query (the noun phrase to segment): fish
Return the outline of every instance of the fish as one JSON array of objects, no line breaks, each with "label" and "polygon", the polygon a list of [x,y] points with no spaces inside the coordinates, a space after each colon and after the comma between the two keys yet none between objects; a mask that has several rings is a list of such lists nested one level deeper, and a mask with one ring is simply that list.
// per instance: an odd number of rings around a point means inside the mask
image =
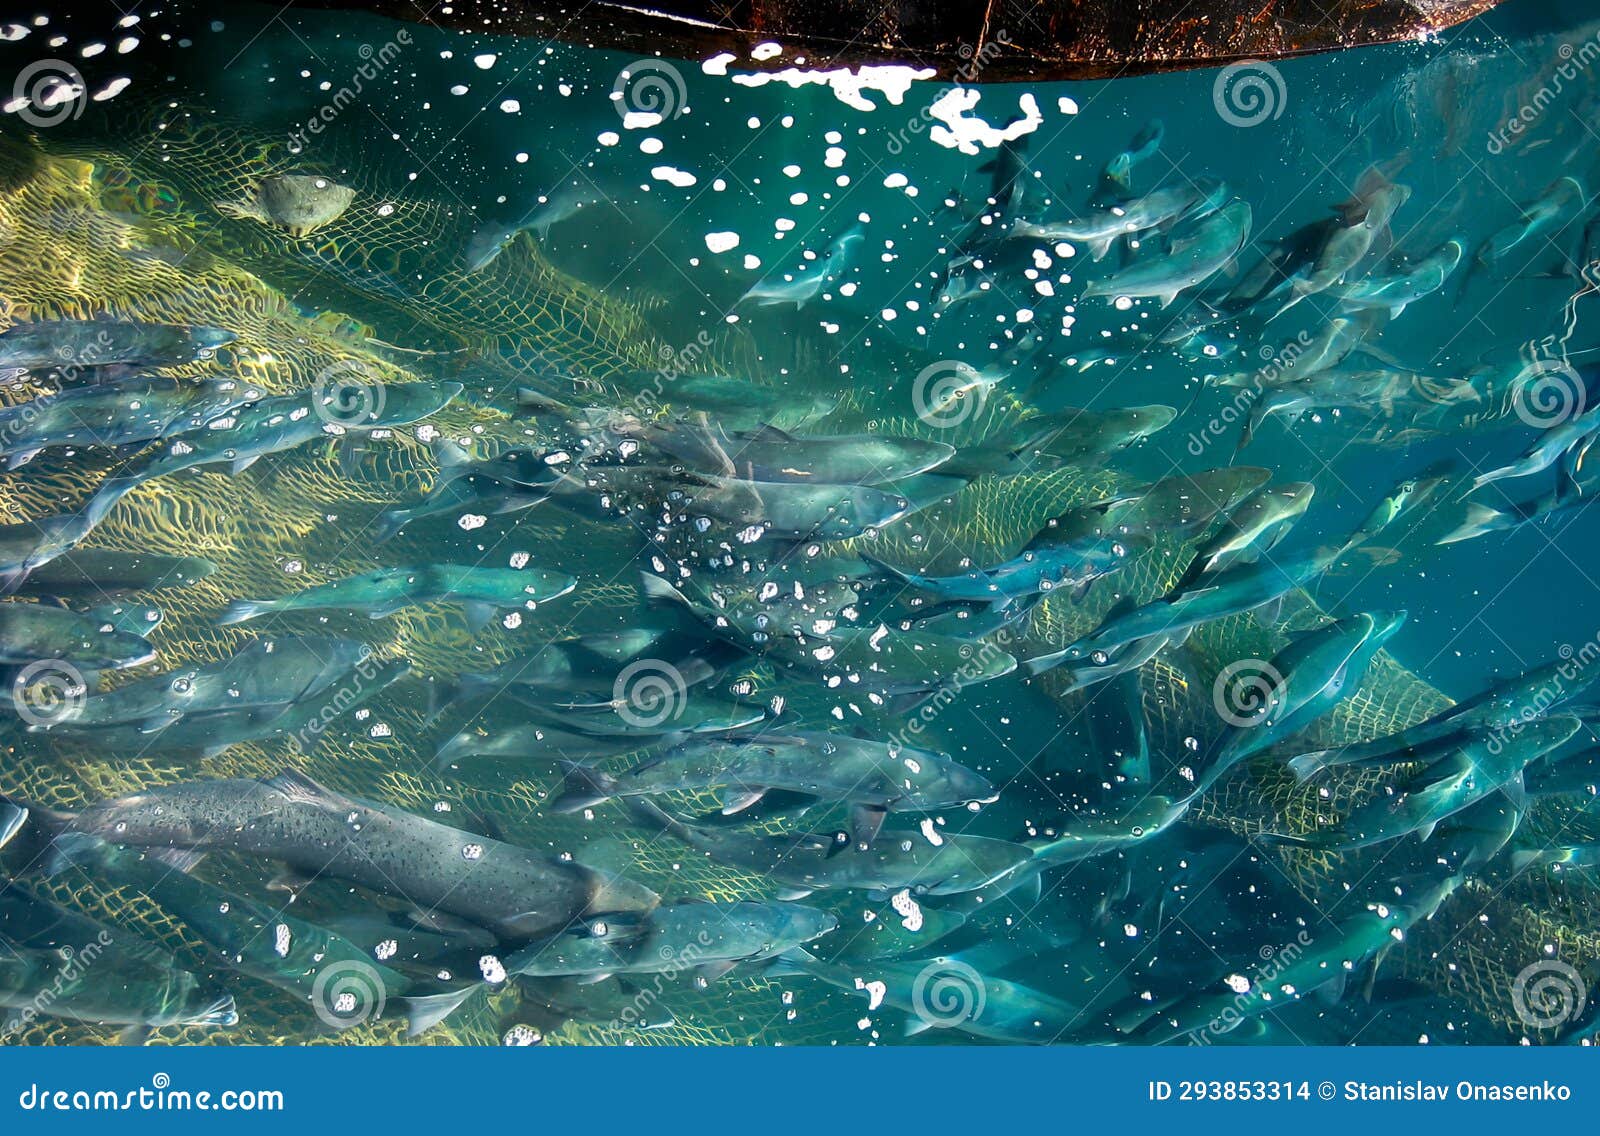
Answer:
[{"label": "fish", "polygon": [[[206,558],[108,549],[76,547],[71,558],[52,558],[36,563],[24,559],[25,575],[17,589],[26,595],[62,598],[95,598],[189,586],[216,573],[218,566]],[[0,535],[0,547],[4,547],[4,538]]]},{"label": "fish", "polygon": [[856,829],[874,834],[887,812],[925,812],[993,799],[997,791],[987,779],[945,755],[892,741],[876,741],[841,733],[798,731],[697,737],[616,774],[574,764],[567,765],[567,781],[550,806],[560,812],[575,812],[617,797],[684,792],[718,792],[724,797],[723,815],[735,815],[752,807],[773,790],[803,795],[825,804],[849,803],[856,815]]},{"label": "fish", "polygon": [[798,436],[768,425],[745,431],[727,431],[706,422],[670,422],[642,424],[639,436],[650,445],[702,472],[754,482],[790,482],[813,484],[879,486],[938,468],[956,454],[955,448],[947,443],[875,434],[816,436]]},{"label": "fish", "polygon": [[1498,510],[1477,502],[1467,502],[1465,516],[1461,523],[1435,542],[1439,545],[1452,544],[1478,538],[1492,532],[1509,532],[1540,523],[1551,517],[1585,508],[1600,498],[1583,494],[1565,470],[1558,470],[1558,483],[1549,491],[1524,500],[1511,503],[1506,508]]},{"label": "fish", "polygon": [[776,979],[801,974],[816,978],[836,988],[864,995],[875,1005],[887,1004],[911,1016],[905,1031],[911,1037],[936,1027],[1007,1043],[1048,1044],[1065,1040],[1089,1023],[1082,1007],[1022,984],[984,974],[958,954],[923,960],[881,960],[844,964],[825,961],[798,947],[779,956],[766,972]]},{"label": "fish", "polygon": [[[1008,466],[1024,463],[1039,454],[1048,459],[1045,465],[1079,463],[1105,457],[1129,448],[1165,429],[1178,417],[1175,408],[1159,404],[1092,411],[1075,407],[1064,407],[1024,420],[1022,428],[1032,430],[1032,436],[1019,447],[1001,450],[1008,460],[1004,463],[973,463],[977,453],[970,447],[952,461],[940,467],[940,471],[961,474],[972,472],[1011,472]],[[1002,438],[1001,445],[1009,444],[1010,438]]]},{"label": "fish", "polygon": [[1214,760],[1200,773],[1197,783],[1202,791],[1216,783],[1227,770],[1309,727],[1358,691],[1373,658],[1408,619],[1405,611],[1364,613],[1295,635],[1289,645],[1277,653],[1262,671],[1269,688],[1248,697],[1240,691],[1239,706],[1230,708],[1243,719],[1232,726]]},{"label": "fish", "polygon": [[121,446],[167,438],[195,431],[229,412],[264,397],[262,389],[233,379],[182,380],[171,378],[131,378],[44,395],[0,411],[0,452],[12,470],[26,464],[43,449],[70,446]]},{"label": "fish", "polygon": [[132,370],[182,366],[208,357],[237,338],[231,330],[201,325],[166,324],[104,318],[88,320],[43,320],[17,324],[0,334],[0,371],[20,372],[86,370],[97,376],[109,374],[120,375]]},{"label": "fish", "polygon": [[1208,622],[1273,604],[1290,591],[1303,586],[1325,572],[1337,557],[1331,549],[1292,559],[1255,561],[1239,564],[1202,579],[1190,589],[1172,591],[1165,596],[1107,619],[1102,625],[1063,650],[1065,660],[1092,659],[1098,654],[1108,655],[1114,648],[1158,634],[1172,635]]},{"label": "fish", "polygon": [[[1532,446],[1513,462],[1487,471],[1474,477],[1470,487],[1475,490],[1496,481],[1530,476],[1547,470],[1571,452],[1586,451],[1600,432],[1600,406],[1578,414],[1543,430]],[[1580,467],[1574,462],[1574,473]]]},{"label": "fish", "polygon": [[1263,391],[1256,399],[1241,434],[1239,450],[1250,444],[1268,418],[1282,414],[1290,427],[1308,410],[1350,408],[1369,414],[1392,416],[1400,406],[1450,406],[1481,401],[1481,395],[1468,380],[1437,379],[1411,372],[1374,368],[1355,370],[1334,367],[1296,382]]},{"label": "fish", "polygon": [[970,917],[964,912],[918,903],[906,889],[890,897],[887,907],[871,904],[847,908],[841,919],[842,933],[827,939],[822,948],[831,961],[848,963],[921,955],[931,946],[955,934],[969,923]]},{"label": "fish", "polygon": [[1049,839],[1031,846],[1035,864],[1051,867],[1074,863],[1111,852],[1124,850],[1146,842],[1166,832],[1186,815],[1198,792],[1180,800],[1153,794],[1138,801],[1120,815],[1088,815],[1076,817]]},{"label": "fish", "polygon": [[1184,536],[1192,535],[1210,525],[1217,516],[1230,513],[1271,481],[1272,471],[1262,467],[1236,465],[1192,474],[1175,474],[1148,485],[1121,493],[1112,508],[1109,520],[1122,534],[1134,537],[1154,537],[1163,533]]},{"label": "fish", "polygon": [[1398,318],[1409,305],[1439,290],[1458,267],[1464,255],[1464,247],[1460,240],[1450,240],[1415,263],[1409,271],[1385,277],[1370,277],[1358,282],[1330,285],[1324,293],[1349,308],[1386,310],[1391,319]]},{"label": "fish", "polygon": [[1454,463],[1449,460],[1432,465],[1417,476],[1404,479],[1386,494],[1352,533],[1345,546],[1349,550],[1363,544],[1387,530],[1403,515],[1426,503],[1449,479]]},{"label": "fish", "polygon": [[1198,183],[1175,186],[1157,190],[1138,199],[1105,209],[1093,211],[1080,218],[1064,221],[1044,223],[1018,221],[1005,233],[1008,239],[1026,240],[1052,244],[1075,241],[1088,244],[1093,261],[1103,260],[1117,239],[1134,236],[1155,229],[1166,229],[1179,222],[1198,220],[1219,208],[1230,198],[1229,190],[1222,183],[1208,179]]},{"label": "fish", "polygon": [[21,666],[43,660],[60,661],[88,671],[120,670],[150,662],[156,657],[156,651],[146,639],[128,631],[105,627],[102,622],[88,615],[47,604],[13,601],[0,604],[0,665]]},{"label": "fish", "polygon": [[0,1008],[11,1011],[0,1025],[0,1036],[9,1036],[40,1015],[85,1023],[123,1026],[122,1042],[141,1043],[153,1028],[178,1025],[230,1028],[239,1021],[233,997],[182,967],[170,954],[130,933],[27,895],[14,885],[0,894]]},{"label": "fish", "polygon": [[1369,766],[1431,760],[1450,751],[1462,735],[1509,730],[1515,724],[1537,717],[1562,704],[1583,696],[1598,676],[1587,673],[1586,668],[1561,657],[1491,686],[1417,723],[1376,739],[1300,754],[1288,762],[1288,768],[1303,780],[1327,768],[1356,764]]},{"label": "fish", "polygon": [[526,941],[560,931],[575,919],[591,915],[648,913],[660,900],[653,891],[626,879],[465,831],[393,807],[351,798],[322,786],[297,771],[287,769],[271,778],[198,780],[162,786],[124,797],[90,804],[71,814],[29,808],[58,834],[84,834],[131,847],[201,853],[216,850],[282,862],[291,870],[283,885],[293,890],[301,874],[342,880],[429,910],[457,916],[511,941]]},{"label": "fish", "polygon": [[1477,251],[1476,261],[1486,267],[1496,267],[1520,247],[1561,228],[1586,208],[1589,198],[1584,186],[1575,177],[1564,176],[1557,179],[1533,202],[1522,208],[1517,221],[1500,229],[1484,241]]},{"label": "fish", "polygon": [[702,987],[740,964],[767,959],[825,936],[839,926],[836,915],[791,902],[694,902],[666,904],[636,919],[588,920],[553,938],[528,945],[505,959],[506,973],[531,977],[676,974],[689,968]]},{"label": "fish", "polygon": [[86,609],[84,614],[100,625],[103,630],[114,632],[126,632],[145,638],[165,621],[165,612],[160,608],[148,605],[113,602]]},{"label": "fish", "polygon": [[520,221],[513,223],[490,223],[473,234],[464,251],[464,261],[468,275],[481,272],[491,264],[521,235],[533,232],[542,241],[547,239],[551,228],[606,200],[605,195],[597,188],[569,182],[564,184],[547,196],[541,196],[537,205]]},{"label": "fish", "polygon": [[[785,389],[725,375],[641,371],[626,375],[619,381],[629,398],[643,409],[623,415],[622,422],[637,422],[643,412],[667,406],[687,414],[702,413],[726,430],[755,430],[768,425],[791,432],[829,415],[838,406],[838,396],[810,389]],[[594,425],[604,427],[619,419],[616,412],[594,407],[585,412],[564,405],[530,387],[518,387],[518,407],[536,414],[552,414],[588,428]]]},{"label": "fish", "polygon": [[929,576],[899,569],[863,552],[861,557],[875,568],[911,586],[935,594],[939,599],[994,603],[1062,589],[1080,599],[1096,581],[1119,569],[1127,559],[1148,545],[1148,539],[1138,535],[1125,535],[1107,518],[1119,501],[1109,501],[1073,510],[1051,520],[1016,555],[996,565],[949,576]]},{"label": "fish", "polygon": [[1164,139],[1165,131],[1163,121],[1154,118],[1142,128],[1133,140],[1129,148],[1112,157],[1104,168],[1103,177],[1109,183],[1122,190],[1127,190],[1131,183],[1132,172],[1138,166],[1146,162],[1158,152]]},{"label": "fish", "polygon": [[1274,488],[1262,489],[1233,509],[1221,529],[1204,543],[1174,587],[1181,588],[1191,586],[1204,576],[1236,563],[1256,559],[1276,546],[1300,520],[1314,497],[1316,487],[1310,482],[1290,482]]},{"label": "fish", "polygon": [[1343,221],[1329,229],[1314,259],[1265,295],[1269,297],[1288,291],[1290,297],[1272,318],[1278,318],[1307,296],[1327,291],[1343,280],[1362,263],[1382,238],[1386,238],[1392,217],[1412,195],[1409,187],[1391,182],[1376,167],[1364,175],[1352,200],[1337,208]]},{"label": "fish", "polygon": [[215,203],[215,207],[227,217],[252,220],[284,230],[293,238],[302,238],[339,219],[355,199],[355,190],[326,177],[310,173],[297,172],[264,176],[254,186],[249,196],[241,200]]},{"label": "fish", "polygon": [[787,889],[783,898],[796,899],[817,890],[851,889],[886,894],[906,889],[913,895],[951,895],[980,889],[1004,877],[1033,858],[1028,847],[1003,840],[961,833],[936,832],[936,841],[923,833],[883,832],[865,849],[845,835],[804,833],[770,836],[699,827],[670,816],[646,797],[632,797],[626,802],[634,820],[652,833],[669,833],[719,865],[758,873]]},{"label": "fish", "polygon": [[705,516],[737,527],[746,543],[758,535],[795,540],[842,540],[860,536],[881,528],[913,511],[913,501],[890,486],[844,485],[786,481],[762,482],[683,471],[667,482],[667,501],[689,517]]},{"label": "fish", "polygon": [[117,725],[136,725],[141,733],[156,735],[189,715],[283,707],[321,692],[371,657],[371,648],[352,640],[313,636],[275,636],[251,640],[229,657],[215,663],[192,665],[121,685],[110,691],[89,695],[51,719],[29,726],[32,733],[58,729],[72,733]]},{"label": "fish", "polygon": [[780,278],[766,277],[751,286],[737,303],[753,303],[761,308],[792,303],[797,310],[814,300],[827,284],[837,279],[848,267],[855,248],[867,239],[864,225],[857,224],[836,239],[805,269],[785,274]]},{"label": "fish", "polygon": [[[422,995],[409,1015],[409,1035],[415,1036],[441,1021],[471,993],[471,987],[459,988],[453,1001],[448,992],[425,986],[383,963],[380,958],[338,932],[292,915],[279,904],[268,905],[193,877],[152,856],[94,838],[77,835],[59,837],[55,846],[62,859],[97,879],[106,879],[138,889],[197,936],[228,969],[264,982],[313,1007],[319,1020],[340,1031],[372,1021],[393,998],[397,1005],[410,1005],[409,994]],[[348,1008],[339,999],[340,994],[351,996]]]},{"label": "fish", "polygon": [[1586,844],[1544,848],[1518,850],[1511,855],[1511,867],[1514,872],[1524,872],[1533,869],[1543,870],[1557,876],[1573,873],[1587,873],[1600,866],[1600,845]]},{"label": "fish", "polygon": [[1498,791],[1507,791],[1515,801],[1522,795],[1522,777],[1525,766],[1563,745],[1583,728],[1582,720],[1574,715],[1556,714],[1489,733],[1477,733],[1450,744],[1423,769],[1349,813],[1333,825],[1302,834],[1266,833],[1266,837],[1283,843],[1347,852],[1394,840],[1416,833],[1425,841],[1438,823]]},{"label": "fish", "polygon": [[1283,952],[1261,976],[1231,975],[1214,990],[1191,993],[1156,1009],[1141,1004],[1119,1018],[1119,1027],[1130,1040],[1153,1045],[1165,1044],[1205,1031],[1225,1034],[1243,1023],[1326,988],[1335,1000],[1342,995],[1348,976],[1373,957],[1383,954],[1437,906],[1437,895],[1425,891],[1416,902],[1368,904],[1364,910],[1335,922],[1335,929],[1318,931],[1306,948]]},{"label": "fish", "polygon": [[1207,217],[1184,235],[1173,239],[1167,253],[1142,258],[1107,277],[1091,281],[1082,293],[1085,297],[1098,296],[1160,299],[1162,307],[1167,307],[1183,292],[1199,285],[1233,262],[1248,240],[1252,223],[1252,209],[1246,202],[1236,200]]},{"label": "fish", "polygon": [[173,438],[114,477],[107,478],[77,515],[77,523],[91,527],[101,522],[122,498],[145,483],[193,468],[226,463],[234,475],[246,470],[263,456],[288,451],[322,437],[337,438],[391,428],[421,420],[443,408],[464,389],[460,383],[371,384],[355,414],[347,407],[335,407],[338,392],[316,390],[262,399],[237,414],[210,423],[205,430]]},{"label": "fish", "polygon": [[475,628],[486,625],[497,610],[516,609],[533,610],[536,605],[573,592],[579,583],[573,576],[540,567],[508,568],[452,564],[428,564],[385,568],[314,586],[276,600],[234,600],[219,621],[221,625],[235,625],[263,615],[325,610],[348,610],[379,619],[418,604],[445,602],[462,604]]},{"label": "fish", "polygon": [[1338,366],[1356,352],[1371,353],[1377,350],[1366,343],[1368,337],[1388,322],[1388,313],[1380,309],[1370,309],[1332,318],[1315,334],[1288,342],[1270,357],[1266,365],[1257,370],[1229,373],[1210,380],[1214,385],[1238,388],[1283,386]]}]

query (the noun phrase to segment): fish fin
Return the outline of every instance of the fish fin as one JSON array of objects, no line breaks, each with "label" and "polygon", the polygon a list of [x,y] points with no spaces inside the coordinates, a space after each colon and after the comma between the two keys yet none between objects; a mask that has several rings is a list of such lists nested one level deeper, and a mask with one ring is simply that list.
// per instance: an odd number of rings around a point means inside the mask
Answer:
[{"label": "fish fin", "polygon": [[456,471],[471,464],[471,455],[466,449],[457,443],[442,437],[435,440],[433,447],[433,456],[442,473]]},{"label": "fish fin", "polygon": [[314,881],[314,876],[292,868],[285,868],[274,876],[267,884],[268,890],[287,893],[293,899]]},{"label": "fish fin", "polygon": [[450,991],[436,994],[407,996],[401,999],[406,1015],[408,1037],[415,1037],[445,1020],[464,1004],[481,986],[474,983],[456,991]]},{"label": "fish fin", "polygon": [[1477,503],[1468,503],[1466,517],[1462,524],[1435,542],[1439,546],[1470,540],[1497,530],[1502,519],[1506,515],[1487,506]]},{"label": "fish fin", "polygon": [[7,468],[13,470],[26,465],[39,453],[41,448],[37,447],[33,449],[15,451],[8,455],[6,461]]},{"label": "fish fin", "polygon": [[10,800],[0,799],[0,849],[5,848],[23,827],[27,822],[30,814],[28,808]]},{"label": "fish fin", "polygon": [[576,761],[560,761],[560,766],[565,776],[558,793],[550,802],[550,807],[557,812],[570,813],[581,811],[610,799],[615,793],[617,784],[615,777]]},{"label": "fish fin", "polygon": [[1330,981],[1319,986],[1313,993],[1319,1000],[1330,1006],[1338,1004],[1344,998],[1348,982],[1349,972],[1340,970]]},{"label": "fish fin", "polygon": [[302,772],[291,768],[286,768],[277,774],[263,781],[264,786],[280,793],[292,803],[310,803],[321,804],[327,802],[334,794]]},{"label": "fish fin", "polygon": [[373,521],[374,539],[375,543],[383,543],[393,538],[412,519],[410,511],[406,509],[396,508],[384,511]]},{"label": "fish fin", "polygon": [[168,848],[157,848],[144,851],[147,857],[185,875],[190,873],[206,858],[206,851],[198,849]]},{"label": "fish fin", "polygon": [[730,795],[725,799],[720,815],[729,816],[739,813],[761,801],[767,791],[764,787],[744,790]]},{"label": "fish fin", "polygon": [[1306,781],[1328,766],[1330,754],[1334,754],[1333,750],[1324,749],[1305,753],[1292,758],[1286,764],[1298,781]]},{"label": "fish fin", "polygon": [[153,1028],[147,1024],[135,1023],[124,1027],[117,1035],[116,1044],[120,1046],[140,1047],[145,1045],[153,1032]]},{"label": "fish fin", "polygon": [[850,819],[852,840],[858,848],[864,849],[869,848],[881,829],[886,815],[886,810],[879,807],[859,804],[852,806]]},{"label": "fish fin", "polygon": [[778,889],[778,899],[787,902],[791,902],[805,899],[812,894],[812,889],[797,887],[787,887]]},{"label": "fish fin", "polygon": [[1121,234],[1117,234],[1102,238],[1096,238],[1087,242],[1093,262],[1098,262],[1104,259],[1108,254]]},{"label": "fish fin", "polygon": [[516,391],[516,404],[518,409],[529,412],[535,416],[564,414],[566,408],[557,401],[531,387],[521,386]]},{"label": "fish fin", "polygon": [[928,1017],[913,1015],[906,1023],[904,1027],[904,1037],[914,1037],[932,1028],[934,1023]]},{"label": "fish fin", "polygon": [[1513,872],[1519,873],[1534,865],[1540,860],[1542,853],[1537,850],[1523,850],[1512,853],[1510,862]]},{"label": "fish fin", "polygon": [[219,626],[233,625],[247,621],[260,615],[269,610],[269,601],[236,600],[231,602],[218,621]]},{"label": "fish fin", "polygon": [[477,601],[473,601],[463,605],[468,628],[474,633],[480,632],[492,622],[497,611],[493,604]]},{"label": "fish fin", "polygon": [[1284,597],[1280,595],[1255,609],[1258,621],[1263,627],[1275,627],[1282,618],[1284,603]]},{"label": "fish fin", "polygon": [[781,977],[804,976],[811,974],[808,964],[813,965],[818,962],[816,957],[800,947],[794,947],[774,957],[767,963],[766,970],[767,977]]},{"label": "fish fin", "polygon": [[245,471],[259,460],[261,454],[254,454],[237,457],[231,462],[229,469],[230,475],[237,475]]},{"label": "fish fin", "polygon": [[670,602],[692,609],[692,603],[681,590],[662,577],[649,572],[641,572],[641,586],[645,596],[648,600],[656,602]]}]

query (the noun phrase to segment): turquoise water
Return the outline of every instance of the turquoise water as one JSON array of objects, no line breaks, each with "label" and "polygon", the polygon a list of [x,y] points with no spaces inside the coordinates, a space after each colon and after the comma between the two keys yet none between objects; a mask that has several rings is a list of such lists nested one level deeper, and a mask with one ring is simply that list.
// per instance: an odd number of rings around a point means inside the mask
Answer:
[{"label": "turquoise water", "polygon": [[[17,646],[2,788],[16,802],[0,941],[16,958],[17,1041],[94,1041],[131,1015],[179,1040],[402,1040],[397,1023],[463,1004],[423,1038],[625,1043],[1548,1043],[1588,1036],[1594,972],[1589,669],[1599,653],[1590,536],[1596,94],[1600,28],[1569,4],[1520,3],[1415,44],[1107,82],[988,86],[885,71],[869,81],[773,81],[742,59],[664,60],[356,15],[180,5],[117,29],[65,12],[19,22],[3,57],[19,76],[3,127],[8,327],[61,319],[6,392],[11,404],[166,374],[256,384],[226,407],[115,439],[137,396],[64,439],[14,415],[4,445],[41,454],[5,474],[15,596],[107,616],[109,553],[204,556],[133,589],[166,617],[109,666],[80,643]],[[83,918],[160,941],[166,1013],[36,997]],[[229,341],[116,369],[86,320],[214,325]],[[330,427],[267,442],[272,410]],[[148,993],[146,964],[114,959],[116,991]],[[291,911],[267,880],[287,863],[304,893]],[[134,818],[134,792],[190,795]],[[239,838],[247,801],[275,836]],[[209,849],[201,867],[150,854]],[[313,780],[257,785],[286,766]]]}]

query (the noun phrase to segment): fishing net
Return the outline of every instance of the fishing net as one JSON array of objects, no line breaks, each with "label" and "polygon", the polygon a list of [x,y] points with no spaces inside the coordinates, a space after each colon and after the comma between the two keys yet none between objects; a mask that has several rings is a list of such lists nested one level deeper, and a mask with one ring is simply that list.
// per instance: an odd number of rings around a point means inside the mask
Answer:
[{"label": "fishing net", "polygon": [[[213,358],[173,373],[242,375],[276,393],[309,389],[333,366],[385,381],[460,377],[474,393],[507,387],[521,372],[560,369],[602,383],[664,357],[648,315],[555,268],[524,242],[475,275],[455,263],[474,219],[411,194],[391,199],[346,168],[321,170],[358,191],[342,217],[304,239],[214,206],[248,200],[262,177],[301,168],[287,148],[220,120],[163,105],[130,124],[125,137],[156,141],[120,152],[10,134],[0,139],[0,261],[5,321],[104,316],[226,326],[239,336]],[[154,750],[110,753],[86,739],[6,728],[3,791],[60,808],[197,776],[264,776],[291,762],[331,788],[431,814],[443,802],[459,817],[494,816],[507,840],[587,859],[586,846],[617,831],[621,814],[562,816],[542,808],[556,771],[497,767],[443,780],[431,767],[441,728],[427,719],[426,680],[490,668],[534,644],[606,627],[637,602],[632,566],[529,613],[519,629],[494,624],[475,634],[457,609],[414,608],[380,621],[332,615],[305,628],[353,636],[414,665],[413,676],[353,707],[310,754],[291,754],[282,742],[240,744],[210,758]],[[227,658],[254,630],[215,624],[229,599],[269,596],[373,568],[370,526],[383,507],[417,499],[437,474],[428,442],[438,433],[484,452],[542,440],[536,425],[483,398],[463,398],[426,423],[373,438],[351,455],[317,444],[268,458],[242,473],[191,472],[150,482],[126,497],[87,544],[210,558],[220,570],[198,583],[141,597],[167,614],[151,637],[165,665]],[[1509,890],[1475,885],[1451,903],[1490,905],[1496,916],[1434,953],[1427,928],[1396,955],[1403,970],[1510,1024],[1509,978],[1553,943],[1580,969],[1600,955],[1600,909],[1539,877]],[[878,535],[872,551],[890,561],[943,566],[1011,553],[1049,517],[1114,490],[1119,476],[1100,469],[1065,469],[978,481],[956,497]],[[820,1043],[861,1037],[862,1003],[844,995],[791,1006],[772,981],[737,977],[700,990],[681,980],[663,994],[674,1024],[646,1031],[576,1017],[549,1035],[557,1043]],[[1198,674],[1162,660],[1145,667],[1140,683],[1155,751],[1180,755],[1191,737],[1216,734],[1210,687],[1219,669],[1238,658],[1270,658],[1285,638],[1243,615],[1201,629],[1190,646]],[[1377,770],[1304,787],[1266,762],[1239,769],[1210,792],[1191,819],[1249,834],[1268,826],[1299,832],[1370,794],[1384,778]],[[237,1029],[158,1029],[157,1043],[404,1042],[398,1014],[337,1034],[319,1034],[307,1007],[265,984],[236,978]],[[1439,710],[1447,700],[1383,655],[1360,693],[1315,729],[1314,741],[1375,737]],[[74,873],[25,886],[166,946],[196,969],[209,966],[201,942],[142,895]],[[610,847],[631,875],[671,897],[770,897],[771,885],[636,833]],[[0,485],[0,520],[17,523],[77,508],[120,458],[94,452],[44,455]],[[521,553],[561,568],[563,545],[594,549],[595,527],[538,510],[515,523],[459,533],[491,564]],[[1095,626],[1112,600],[1099,588],[1085,602],[1050,597],[1026,625],[1024,655],[1057,647]],[[495,1043],[526,1011],[513,984],[422,1036],[423,1043]],[[1334,901],[1351,867],[1324,853],[1267,851],[1312,901]],[[1120,573],[1118,589],[1146,598],[1164,590],[1187,564],[1179,548],[1157,546]],[[24,1044],[107,1041],[112,1031],[40,1018],[13,1039]],[[438,536],[406,530],[382,548],[386,563],[436,559]],[[853,412],[848,399],[837,426],[929,435],[926,426]],[[1016,428],[1019,412],[1001,407],[967,425],[974,438]],[[706,363],[745,360],[750,345],[724,333]],[[1553,833],[1572,818],[1541,805],[1529,824]],[[25,384],[0,391],[12,403],[39,393]],[[1302,627],[1318,616],[1308,597],[1294,615]],[[1034,680],[1070,706],[1055,675]],[[616,536],[620,565],[630,555],[627,533]]]}]

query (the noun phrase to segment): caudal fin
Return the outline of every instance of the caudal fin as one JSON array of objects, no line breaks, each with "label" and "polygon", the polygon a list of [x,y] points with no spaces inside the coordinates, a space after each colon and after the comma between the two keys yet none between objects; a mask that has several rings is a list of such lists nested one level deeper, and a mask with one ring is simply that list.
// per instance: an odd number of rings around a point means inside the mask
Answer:
[{"label": "caudal fin", "polygon": [[567,813],[577,812],[601,803],[615,795],[617,787],[616,778],[578,762],[563,761],[559,763],[565,775],[559,793],[550,803],[550,807],[558,812]]},{"label": "caudal fin", "polygon": [[1502,513],[1481,504],[1473,503],[1468,505],[1466,519],[1462,524],[1436,542],[1440,546],[1469,540],[1506,527],[1507,514]]},{"label": "caudal fin", "polygon": [[241,623],[262,614],[269,609],[265,601],[236,600],[230,603],[224,613],[218,620],[219,627]]}]

